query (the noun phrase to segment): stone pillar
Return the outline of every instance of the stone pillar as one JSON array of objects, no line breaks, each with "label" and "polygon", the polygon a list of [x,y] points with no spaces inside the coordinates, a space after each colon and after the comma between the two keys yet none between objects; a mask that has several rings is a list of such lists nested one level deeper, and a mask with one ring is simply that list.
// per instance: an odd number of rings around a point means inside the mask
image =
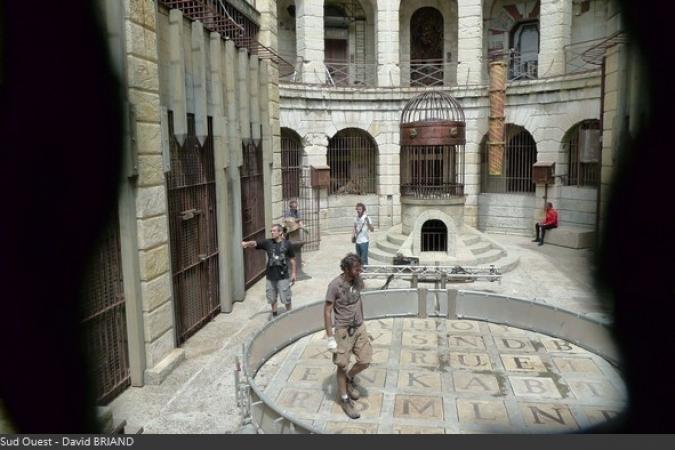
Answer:
[{"label": "stone pillar", "polygon": [[[170,22],[169,36],[170,44],[170,65],[169,80],[171,88],[170,108],[173,113],[173,125],[174,135],[181,146],[187,136],[187,120],[186,99],[185,76],[185,63],[183,45],[183,15],[181,10],[177,9],[170,10],[169,20]],[[140,41],[143,41],[142,37],[139,37]]]},{"label": "stone pillar", "polygon": [[261,141],[263,153],[263,169],[264,191],[265,215],[265,223],[268,224],[276,223],[273,217],[273,192],[274,188],[273,165],[273,158],[274,152],[270,116],[268,78],[269,76],[269,62],[264,60],[259,61],[258,77],[256,77],[258,96],[261,126]]},{"label": "stone pillar", "polygon": [[[230,263],[232,282],[233,301],[242,301],[245,297],[245,282],[243,249],[241,248],[242,232],[242,219],[241,215],[242,207],[241,198],[240,167],[243,163],[241,130],[239,108],[239,99],[236,92],[240,88],[237,75],[238,61],[237,52],[233,41],[228,40],[225,45],[225,79],[227,111],[227,123],[228,143],[230,158],[230,163],[227,169],[228,181],[230,189],[229,211],[233,212],[231,234],[231,241],[232,259]],[[246,129],[250,129],[246,121]]]},{"label": "stone pillar", "polygon": [[259,97],[260,86],[259,83],[259,58],[255,55],[251,55],[248,62],[249,64],[249,73],[248,78],[249,88],[248,90],[250,105],[251,138],[257,143],[261,138],[261,121],[260,117],[261,113],[261,107]]},{"label": "stone pillar", "polygon": [[251,109],[249,91],[249,58],[247,48],[238,48],[238,78],[236,90],[239,96],[239,100],[238,104],[239,108],[239,119],[240,135],[244,144],[248,143],[251,138]]},{"label": "stone pillar", "polygon": [[301,73],[302,81],[306,83],[319,83],[323,84],[326,80],[326,71],[324,63],[324,16],[323,14],[324,0],[296,0],[296,27],[298,63],[301,63],[299,69]]},{"label": "stone pillar", "polygon": [[191,23],[192,70],[193,74],[194,103],[195,125],[195,133],[200,144],[203,146],[208,136],[207,104],[206,79],[206,58],[204,44],[204,29],[201,22],[196,21]]},{"label": "stone pillar", "polygon": [[[166,187],[162,163],[160,128],[161,114],[159,88],[156,11],[154,2],[147,0],[128,0],[125,26],[127,40],[126,44],[127,78],[129,102],[134,112],[131,125],[135,132],[138,173],[134,187],[125,186],[123,197],[133,197],[134,207],[126,209],[135,211],[135,222],[138,272],[134,276],[140,278],[140,287],[145,360],[144,382],[148,384],[159,384],[184,357],[184,350],[176,348],[176,341],[170,265],[169,238],[167,216],[168,207]],[[185,69],[181,64],[181,52],[172,52],[172,68],[176,69],[174,83]],[[171,14],[171,43],[180,37],[174,33],[178,23],[182,27],[182,14]],[[122,224],[122,235],[128,237],[130,223],[125,219]],[[176,99],[180,109],[181,102],[179,89]],[[182,102],[184,108],[184,84]]]},{"label": "stone pillar", "polygon": [[226,171],[229,166],[229,157],[227,143],[227,125],[223,103],[223,87],[224,75],[222,71],[222,55],[223,51],[221,35],[213,31],[210,35],[210,71],[211,93],[209,103],[213,124],[213,142],[216,188],[216,200],[217,232],[219,256],[219,285],[221,312],[232,312],[232,298],[230,265],[232,260],[231,251],[231,229],[232,215],[228,204],[229,188]]},{"label": "stone pillar", "polygon": [[377,35],[377,66],[378,86],[382,87],[389,86],[396,86],[400,85],[400,66],[399,43],[399,0],[377,0],[377,21],[376,25]]},{"label": "stone pillar", "polygon": [[258,34],[258,38],[261,43],[266,46],[275,49],[279,48],[277,39],[278,33],[277,4],[276,0],[256,0],[255,6],[260,13],[260,26]]},{"label": "stone pillar", "polygon": [[458,86],[481,84],[483,76],[483,54],[482,50],[483,42],[483,17],[482,4],[481,0],[458,0],[458,53],[457,82]]},{"label": "stone pillar", "polygon": [[564,47],[571,43],[572,12],[573,0],[541,0],[540,19],[540,48],[538,60],[538,78],[547,78],[565,74],[565,54]]},{"label": "stone pillar", "polygon": [[[134,196],[135,184],[130,172],[125,171],[123,180],[120,184],[118,208],[119,214],[123,284],[125,299],[126,321],[129,358],[130,381],[132,386],[143,386],[146,366],[142,295],[139,275],[139,259],[138,234]],[[107,0],[104,6],[107,36],[112,64],[118,77],[122,83],[128,83],[128,73],[146,72],[142,62],[128,56],[126,52],[126,33],[127,25],[122,4],[114,0]],[[136,153],[132,150],[131,130],[125,126],[124,147],[124,158],[128,160]],[[149,74],[157,74],[157,65],[148,60]],[[150,136],[159,136],[153,132],[149,135],[144,133],[142,140],[144,147],[148,145]],[[150,129],[158,134],[158,128],[155,124]],[[141,63],[141,67],[134,67],[136,63]],[[125,100],[125,109],[129,106]],[[125,164],[128,168],[134,165]]]}]

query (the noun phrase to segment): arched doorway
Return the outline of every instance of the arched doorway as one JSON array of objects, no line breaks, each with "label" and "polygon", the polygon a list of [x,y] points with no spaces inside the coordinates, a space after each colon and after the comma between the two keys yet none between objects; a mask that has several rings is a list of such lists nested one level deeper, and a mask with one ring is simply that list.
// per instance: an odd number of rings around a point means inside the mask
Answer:
[{"label": "arched doorway", "polygon": [[563,139],[563,147],[568,153],[567,161],[568,163],[568,172],[565,182],[566,185],[575,186],[597,186],[600,181],[600,164],[601,142],[602,133],[599,120],[593,119],[591,120],[586,120],[575,125],[568,131]]},{"label": "arched doorway", "polygon": [[410,24],[410,47],[411,51],[410,72],[410,78],[411,86],[443,86],[443,49],[444,41],[443,30],[444,26],[442,13],[433,7],[422,7],[413,13]]},{"label": "arched doorway", "polygon": [[488,169],[487,134],[482,141],[481,158],[481,192],[486,193],[535,193],[535,185],[531,179],[532,166],[536,161],[537,150],[536,143],[531,135],[525,128],[507,123],[505,132],[506,136],[506,144],[504,162],[504,170],[501,175],[490,175]]},{"label": "arched doorway", "polygon": [[288,128],[281,128],[281,164],[283,209],[285,214],[291,201],[297,201],[298,209],[304,224],[304,231],[298,231],[297,239],[304,242],[303,251],[309,251],[318,250],[320,245],[320,227],[319,214],[320,206],[319,201],[320,197],[318,188],[311,188],[311,167],[304,163],[304,152],[301,138],[296,132]]},{"label": "arched doorway", "polygon": [[440,220],[428,220],[423,224],[421,232],[421,252],[448,252],[448,230],[445,224]]},{"label": "arched doorway", "polygon": [[361,195],[377,192],[377,158],[378,152],[376,143],[368,133],[362,130],[354,128],[348,128],[338,132],[329,141],[327,156],[327,160],[330,167],[330,177],[329,194],[352,194]]}]

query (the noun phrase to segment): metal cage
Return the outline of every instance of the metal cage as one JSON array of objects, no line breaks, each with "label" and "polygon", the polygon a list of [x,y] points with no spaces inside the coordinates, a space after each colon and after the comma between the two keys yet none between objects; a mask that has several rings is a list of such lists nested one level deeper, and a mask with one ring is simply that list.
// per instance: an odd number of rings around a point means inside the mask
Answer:
[{"label": "metal cage", "polygon": [[465,137],[465,119],[462,107],[451,95],[437,91],[428,91],[410,99],[403,110],[400,124],[401,140],[401,196],[424,199],[457,197],[464,195]]}]

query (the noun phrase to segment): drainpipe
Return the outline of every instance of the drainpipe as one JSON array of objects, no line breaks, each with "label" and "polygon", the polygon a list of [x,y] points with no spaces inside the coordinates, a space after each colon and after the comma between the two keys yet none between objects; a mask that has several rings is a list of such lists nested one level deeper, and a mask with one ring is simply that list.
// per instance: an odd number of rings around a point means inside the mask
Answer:
[{"label": "drainpipe", "polygon": [[600,122],[601,140],[599,164],[600,164],[600,171],[598,183],[596,191],[595,232],[596,240],[595,238],[596,246],[599,242],[601,204],[602,176],[602,147],[604,128],[604,114],[605,90],[606,57],[603,55],[601,67],[601,90],[600,99],[601,103],[600,108]]}]

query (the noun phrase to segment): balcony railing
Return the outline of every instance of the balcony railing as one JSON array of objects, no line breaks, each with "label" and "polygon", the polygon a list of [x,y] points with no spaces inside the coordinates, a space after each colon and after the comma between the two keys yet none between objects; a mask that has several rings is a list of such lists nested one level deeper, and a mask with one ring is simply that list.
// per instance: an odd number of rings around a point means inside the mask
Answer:
[{"label": "balcony railing", "polygon": [[[325,70],[323,74],[317,73],[303,79],[302,72],[302,63],[297,63],[294,68],[286,64],[282,69],[280,65],[280,81],[287,83],[318,84],[327,86],[359,88],[364,87],[378,87],[378,65],[373,63],[363,64],[351,63],[340,61],[324,60]],[[401,63],[400,87],[422,87],[451,86],[455,84],[457,67],[457,63],[444,63],[440,60],[427,60],[423,62]]]},{"label": "balcony railing", "polygon": [[400,185],[400,192],[402,196],[411,198],[422,199],[446,199],[465,195],[464,194],[464,185],[460,183],[453,183],[449,182],[433,184],[417,183],[413,182]]},{"label": "balcony railing", "polygon": [[510,81],[533,80],[538,78],[538,53],[520,53],[512,51],[509,57],[509,61],[508,80]]},{"label": "balcony railing", "polygon": [[325,64],[327,71],[327,83],[334,86],[344,87],[348,86],[353,87],[370,87],[377,86],[377,64],[361,64],[349,63],[342,61],[336,61],[326,60]]},{"label": "balcony railing", "polygon": [[600,67],[607,48],[627,41],[626,36],[621,32],[617,32],[607,37],[570,44],[564,47],[566,73],[570,74],[596,70]]},{"label": "balcony railing", "polygon": [[428,87],[441,86],[453,84],[451,80],[456,79],[456,63],[444,63],[442,59],[414,59],[407,63],[401,64],[401,74],[402,84],[413,87]]},{"label": "balcony railing", "polygon": [[207,30],[219,32],[223,38],[232,39],[237,47],[252,50],[257,45],[256,38],[259,28],[258,24],[248,16],[259,14],[249,5],[242,2],[242,6],[251,10],[246,15],[227,0],[160,0],[160,4],[172,9],[180,9],[186,18],[195,21],[201,21]]}]

